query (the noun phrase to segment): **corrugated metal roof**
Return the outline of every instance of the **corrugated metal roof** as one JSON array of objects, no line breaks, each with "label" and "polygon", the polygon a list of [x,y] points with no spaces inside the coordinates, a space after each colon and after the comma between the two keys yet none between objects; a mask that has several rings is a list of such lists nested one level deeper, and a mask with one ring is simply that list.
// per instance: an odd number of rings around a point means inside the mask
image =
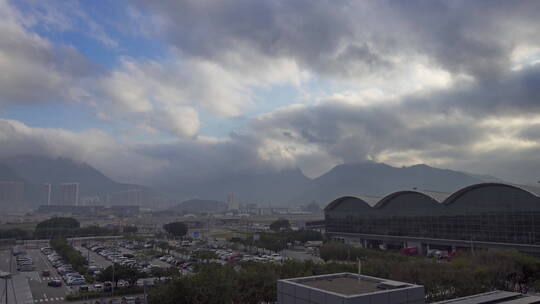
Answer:
[{"label": "corrugated metal roof", "polygon": [[365,195],[361,196],[358,196],[356,197],[364,201],[369,205],[373,207],[374,206],[382,199],[382,197],[372,196]]},{"label": "corrugated metal roof", "polygon": [[504,304],[535,304],[540,302],[540,297],[536,296],[525,296],[523,297],[508,301],[505,301]]},{"label": "corrugated metal roof", "polygon": [[521,296],[522,294],[514,292],[500,291],[492,291],[494,292],[483,293],[466,297],[448,300],[434,303],[435,304],[475,304],[492,303],[494,302],[499,303],[506,303],[505,300],[509,301],[517,298]]},{"label": "corrugated metal roof", "polygon": [[515,184],[513,185],[522,189],[532,193],[537,196],[540,196],[540,187],[531,186],[527,185],[519,185]]},{"label": "corrugated metal roof", "polygon": [[451,193],[445,192],[436,191],[424,189],[417,189],[413,190],[416,191],[431,197],[440,203],[442,202],[451,195]]}]

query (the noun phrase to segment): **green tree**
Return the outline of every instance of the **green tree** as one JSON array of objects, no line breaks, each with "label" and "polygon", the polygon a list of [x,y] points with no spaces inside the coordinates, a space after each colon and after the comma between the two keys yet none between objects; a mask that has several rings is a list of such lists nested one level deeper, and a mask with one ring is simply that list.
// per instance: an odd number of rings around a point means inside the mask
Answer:
[{"label": "green tree", "polygon": [[164,268],[160,267],[155,267],[150,270],[150,275],[154,277],[169,277],[178,276],[179,274],[179,272],[177,268],[175,267]]},{"label": "green tree", "polygon": [[38,238],[44,238],[65,237],[77,235],[76,234],[77,229],[80,228],[80,224],[77,220],[73,218],[63,217],[55,217],[45,220],[37,224],[35,230],[35,236]]},{"label": "green tree", "polygon": [[186,224],[182,222],[172,222],[167,224],[166,223],[163,227],[163,228],[167,233],[175,238],[177,238],[185,236],[188,230],[188,228]]},{"label": "green tree", "polygon": [[136,226],[126,226],[124,227],[123,228],[123,232],[126,233],[137,233],[138,229]]},{"label": "green tree", "polygon": [[193,258],[205,260],[216,259],[219,257],[212,251],[203,250],[201,251],[196,251],[191,254],[192,259]]},{"label": "green tree", "polygon": [[86,267],[88,263],[87,259],[81,255],[81,253],[75,249],[68,243],[66,239],[62,238],[55,238],[50,241],[50,246],[63,258],[70,264],[72,265],[75,270],[82,274],[86,273]]},{"label": "green tree", "polygon": [[99,281],[109,281],[113,282],[116,287],[119,280],[123,280],[128,281],[130,285],[134,285],[138,279],[145,277],[144,273],[140,271],[134,267],[124,265],[114,264],[114,270],[112,265],[103,270],[99,275],[98,278]]},{"label": "green tree", "polygon": [[19,240],[32,238],[33,235],[31,231],[25,230],[18,228],[11,228],[13,229],[0,230],[0,239],[15,239]]},{"label": "green tree", "polygon": [[158,248],[160,248],[162,253],[166,253],[168,254],[171,248],[171,246],[166,242],[159,242],[157,245]]},{"label": "green tree", "polygon": [[285,219],[278,219],[270,224],[269,228],[273,231],[279,231],[286,230],[290,229],[290,224],[289,220]]}]

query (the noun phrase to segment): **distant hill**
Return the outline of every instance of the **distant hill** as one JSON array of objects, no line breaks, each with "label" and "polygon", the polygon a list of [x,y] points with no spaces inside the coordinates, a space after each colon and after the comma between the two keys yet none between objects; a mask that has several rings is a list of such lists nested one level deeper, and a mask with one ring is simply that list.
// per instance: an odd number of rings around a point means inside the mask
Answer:
[{"label": "distant hill", "polygon": [[19,176],[16,172],[6,165],[1,163],[0,164],[0,181],[6,181],[23,182],[27,182],[26,180]]},{"label": "distant hill", "polygon": [[236,198],[243,203],[252,203],[278,205],[306,205],[314,201],[324,206],[329,202],[340,196],[351,195],[360,195],[383,196],[395,191],[411,189],[415,188],[443,192],[452,192],[469,185],[497,179],[493,177],[474,175],[457,171],[436,168],[425,165],[417,165],[406,167],[395,167],[382,163],[364,162],[338,165],[326,173],[314,179],[309,179],[298,169],[275,171],[256,172],[248,174],[232,174],[223,179],[195,181],[185,180],[181,182],[173,178],[167,180],[171,183],[162,188],[177,197],[199,197],[212,200],[224,200],[228,193],[234,193]]},{"label": "distant hill", "polygon": [[173,178],[167,179],[168,184],[163,183],[154,187],[172,196],[181,197],[196,197],[218,201],[225,200],[229,193],[234,193],[236,198],[241,202],[246,203],[270,203],[274,205],[288,201],[292,197],[309,184],[310,180],[298,169],[290,169],[278,171],[270,170],[262,172],[255,172],[240,174],[233,173],[226,177],[219,179],[214,179],[194,182],[189,180],[177,180]]},{"label": "distant hill", "polygon": [[[237,200],[242,203],[249,203],[295,206],[306,205],[314,201],[323,207],[329,202],[340,196],[351,195],[360,195],[383,196],[395,191],[411,189],[415,188],[443,192],[452,192],[469,185],[489,181],[504,182],[494,177],[478,175],[420,165],[405,167],[394,167],[382,163],[364,162],[338,165],[326,173],[314,179],[307,178],[300,169],[274,170],[262,170],[246,173],[232,173],[220,179],[194,179],[181,173],[166,175],[152,185],[162,193],[166,193],[174,201],[180,201],[188,197],[197,197],[203,199],[186,201],[172,208],[177,211],[198,212],[209,212],[227,209],[223,202],[229,193],[234,193]],[[52,158],[32,156],[21,156],[0,160],[0,179],[25,182],[25,195],[30,203],[39,200],[40,184],[47,183],[79,182],[81,196],[104,196],[111,193],[134,189],[143,189],[146,196],[158,196],[156,192],[145,186],[119,183],[111,179],[88,164],[64,158]]]},{"label": "distant hill", "polygon": [[360,195],[383,196],[395,191],[417,188],[443,192],[451,192],[472,184],[484,182],[480,178],[456,171],[435,168],[425,165],[419,165],[397,168],[382,163],[367,162],[363,163],[338,165],[318,178],[313,179],[305,190],[297,194],[290,202],[296,204],[304,204],[315,201],[324,205],[338,197],[348,195]]},{"label": "distant hill", "polygon": [[227,210],[227,204],[223,202],[210,200],[192,199],[183,202],[169,209],[170,211],[179,212],[193,213],[212,212],[222,212]]},{"label": "distant hill", "polygon": [[18,156],[0,160],[0,177],[9,174],[19,176],[22,180],[26,181],[25,194],[29,200],[37,200],[39,193],[33,193],[39,191],[39,185],[45,183],[56,184],[70,182],[76,182],[80,184],[79,189],[81,196],[98,196],[133,189],[141,189],[150,194],[154,192],[147,187],[139,185],[119,183],[111,179],[93,167],[83,162],[79,162],[65,158],[52,158],[40,156]]}]

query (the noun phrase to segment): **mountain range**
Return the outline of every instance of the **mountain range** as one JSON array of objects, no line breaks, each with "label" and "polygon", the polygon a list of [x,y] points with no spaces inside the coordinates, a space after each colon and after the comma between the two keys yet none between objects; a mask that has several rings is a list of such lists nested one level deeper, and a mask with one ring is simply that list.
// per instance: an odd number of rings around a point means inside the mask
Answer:
[{"label": "mountain range", "polygon": [[[0,181],[15,181],[24,182],[28,200],[36,200],[39,184],[48,183],[79,182],[81,196],[104,196],[111,193],[132,189],[142,189],[150,196],[166,197],[173,202],[180,202],[194,198],[215,201],[223,201],[229,193],[234,193],[236,199],[243,203],[256,203],[266,205],[306,205],[314,201],[323,206],[339,196],[350,195],[361,195],[382,196],[395,191],[415,188],[443,192],[452,192],[469,185],[486,181],[501,181],[493,177],[470,174],[457,171],[436,168],[425,165],[417,165],[406,167],[394,167],[383,163],[367,162],[338,165],[319,177],[312,179],[305,176],[300,169],[271,170],[231,175],[220,179],[211,179],[194,182],[155,184],[150,187],[140,185],[120,183],[111,179],[90,165],[65,158],[52,158],[33,156],[21,156],[0,160]],[[191,201],[188,205],[196,205],[197,201]]]},{"label": "mountain range", "polygon": [[15,181],[24,183],[24,198],[31,206],[39,203],[40,197],[41,185],[45,183],[55,184],[76,182],[79,183],[79,193],[81,197],[86,196],[104,196],[112,193],[135,189],[142,189],[148,196],[156,193],[149,188],[140,185],[120,183],[111,179],[95,168],[85,163],[65,158],[53,158],[38,156],[18,156],[16,157],[0,159],[0,181]]}]

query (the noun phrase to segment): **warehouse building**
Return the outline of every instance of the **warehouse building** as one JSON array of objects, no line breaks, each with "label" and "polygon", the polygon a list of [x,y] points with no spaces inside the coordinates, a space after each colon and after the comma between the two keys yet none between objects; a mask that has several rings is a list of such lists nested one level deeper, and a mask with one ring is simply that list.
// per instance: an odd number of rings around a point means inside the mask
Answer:
[{"label": "warehouse building", "polygon": [[357,242],[364,247],[382,246],[415,247],[424,252],[432,248],[453,250],[481,248],[510,248],[532,253],[540,254],[540,196],[537,188],[498,183],[483,183],[466,187],[453,193],[446,193],[417,190],[399,191],[381,198],[343,197],[336,199],[324,209],[326,232],[332,238],[349,242]]},{"label": "warehouse building", "polygon": [[349,273],[332,274],[279,280],[277,286],[278,304],[285,304],[384,304],[424,304],[425,300],[424,287],[418,285],[389,280],[368,276]]}]

